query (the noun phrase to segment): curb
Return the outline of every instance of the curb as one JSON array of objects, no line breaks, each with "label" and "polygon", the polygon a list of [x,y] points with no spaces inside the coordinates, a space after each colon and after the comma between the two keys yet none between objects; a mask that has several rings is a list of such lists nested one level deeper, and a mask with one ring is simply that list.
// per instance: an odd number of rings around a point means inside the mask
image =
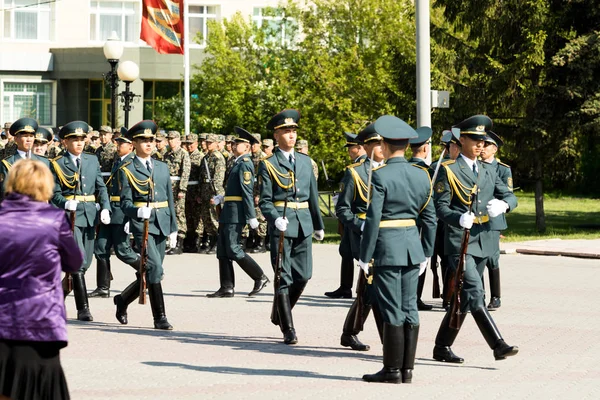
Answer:
[{"label": "curb", "polygon": [[594,259],[600,259],[600,253],[585,253],[565,251],[546,250],[528,249],[516,249],[511,249],[500,250],[500,254],[516,254],[533,255],[556,256],[571,257],[575,258]]}]

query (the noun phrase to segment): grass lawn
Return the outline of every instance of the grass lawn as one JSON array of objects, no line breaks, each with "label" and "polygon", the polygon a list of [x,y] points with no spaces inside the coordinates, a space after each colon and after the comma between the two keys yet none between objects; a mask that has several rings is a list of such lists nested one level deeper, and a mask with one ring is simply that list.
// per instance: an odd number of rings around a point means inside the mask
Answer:
[{"label": "grass lawn", "polygon": [[[582,198],[550,194],[545,196],[544,206],[545,210],[547,230],[544,234],[537,233],[535,226],[535,206],[533,193],[527,192],[516,192],[520,205],[512,212],[507,215],[508,229],[502,233],[505,237],[502,241],[509,242],[555,238],[570,239],[595,239],[600,238],[600,199]],[[326,236],[325,243],[339,243],[339,237],[337,230],[337,218],[324,217]]]}]

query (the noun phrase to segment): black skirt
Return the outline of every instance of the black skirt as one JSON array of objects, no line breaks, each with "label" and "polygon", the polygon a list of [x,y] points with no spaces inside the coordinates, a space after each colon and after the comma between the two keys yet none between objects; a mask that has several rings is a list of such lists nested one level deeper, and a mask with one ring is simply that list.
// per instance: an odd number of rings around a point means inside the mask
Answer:
[{"label": "black skirt", "polygon": [[41,400],[45,399],[60,400],[70,398],[66,381],[60,362],[60,349],[65,344],[58,342],[41,342],[0,340],[0,394],[16,400]]}]

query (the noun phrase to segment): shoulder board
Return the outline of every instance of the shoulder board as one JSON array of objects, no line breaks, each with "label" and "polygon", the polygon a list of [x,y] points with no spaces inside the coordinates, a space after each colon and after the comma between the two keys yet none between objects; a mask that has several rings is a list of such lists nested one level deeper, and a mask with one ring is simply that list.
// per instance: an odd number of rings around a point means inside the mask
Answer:
[{"label": "shoulder board", "polygon": [[441,165],[450,165],[456,162],[454,161],[456,160],[449,160],[441,163],[443,164]]},{"label": "shoulder board", "polygon": [[50,160],[52,161],[57,161],[62,158],[63,158],[63,155],[60,155],[52,159]]},{"label": "shoulder board", "polygon": [[504,163],[500,161],[498,161],[498,164],[510,169],[511,167],[507,164]]},{"label": "shoulder board", "polygon": [[365,161],[365,159],[363,159],[358,162],[348,165],[345,167],[347,169],[356,167],[362,165]]},{"label": "shoulder board", "polygon": [[416,164],[411,164],[411,165],[420,169],[427,172],[427,168],[424,167],[420,165]]},{"label": "shoulder board", "polygon": [[376,171],[381,169],[387,166],[389,164],[383,164],[383,165],[373,168],[373,171]]},{"label": "shoulder board", "polygon": [[119,169],[122,169],[126,167],[131,164],[131,162],[133,161],[129,160],[119,167]]},{"label": "shoulder board", "polygon": [[266,160],[274,156],[276,154],[273,154],[269,155],[261,159],[261,161],[264,160]]}]

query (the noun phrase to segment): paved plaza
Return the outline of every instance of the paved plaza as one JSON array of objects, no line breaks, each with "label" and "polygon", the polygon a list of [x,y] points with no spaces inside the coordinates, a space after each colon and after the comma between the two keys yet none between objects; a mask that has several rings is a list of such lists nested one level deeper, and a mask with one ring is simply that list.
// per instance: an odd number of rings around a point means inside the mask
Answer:
[{"label": "paved plaza", "polygon": [[[170,332],[153,330],[150,306],[133,303],[129,309],[129,325],[124,326],[115,321],[113,299],[89,299],[94,323],[77,322],[73,296],[66,299],[69,322],[69,346],[61,352],[62,361],[73,399],[373,399],[412,398],[429,399],[600,399],[600,306],[600,261],[596,259],[511,254],[501,255],[502,308],[492,314],[507,343],[521,347],[518,356],[497,362],[472,319],[468,317],[452,350],[466,359],[462,365],[440,363],[431,359],[435,335],[443,314],[440,299],[431,300],[431,274],[428,270],[424,300],[436,306],[432,312],[420,312],[421,328],[412,385],[368,384],[359,379],[365,373],[374,373],[382,367],[382,351],[372,316],[367,321],[360,340],[373,346],[369,352],[356,352],[339,346],[342,325],[351,300],[328,300],[322,293],[338,288],[340,259],[335,245],[314,245],[314,275],[293,313],[299,345],[285,346],[278,328],[269,321],[273,288],[271,284],[255,298],[246,297],[253,283],[236,265],[236,297],[229,299],[209,299],[204,295],[219,288],[216,256],[191,254],[165,258],[166,275],[163,284],[167,314],[175,330]],[[133,270],[113,258],[113,296],[134,278]],[[254,257],[271,277],[267,253]],[[87,272],[88,291],[95,286],[95,266]]]}]

